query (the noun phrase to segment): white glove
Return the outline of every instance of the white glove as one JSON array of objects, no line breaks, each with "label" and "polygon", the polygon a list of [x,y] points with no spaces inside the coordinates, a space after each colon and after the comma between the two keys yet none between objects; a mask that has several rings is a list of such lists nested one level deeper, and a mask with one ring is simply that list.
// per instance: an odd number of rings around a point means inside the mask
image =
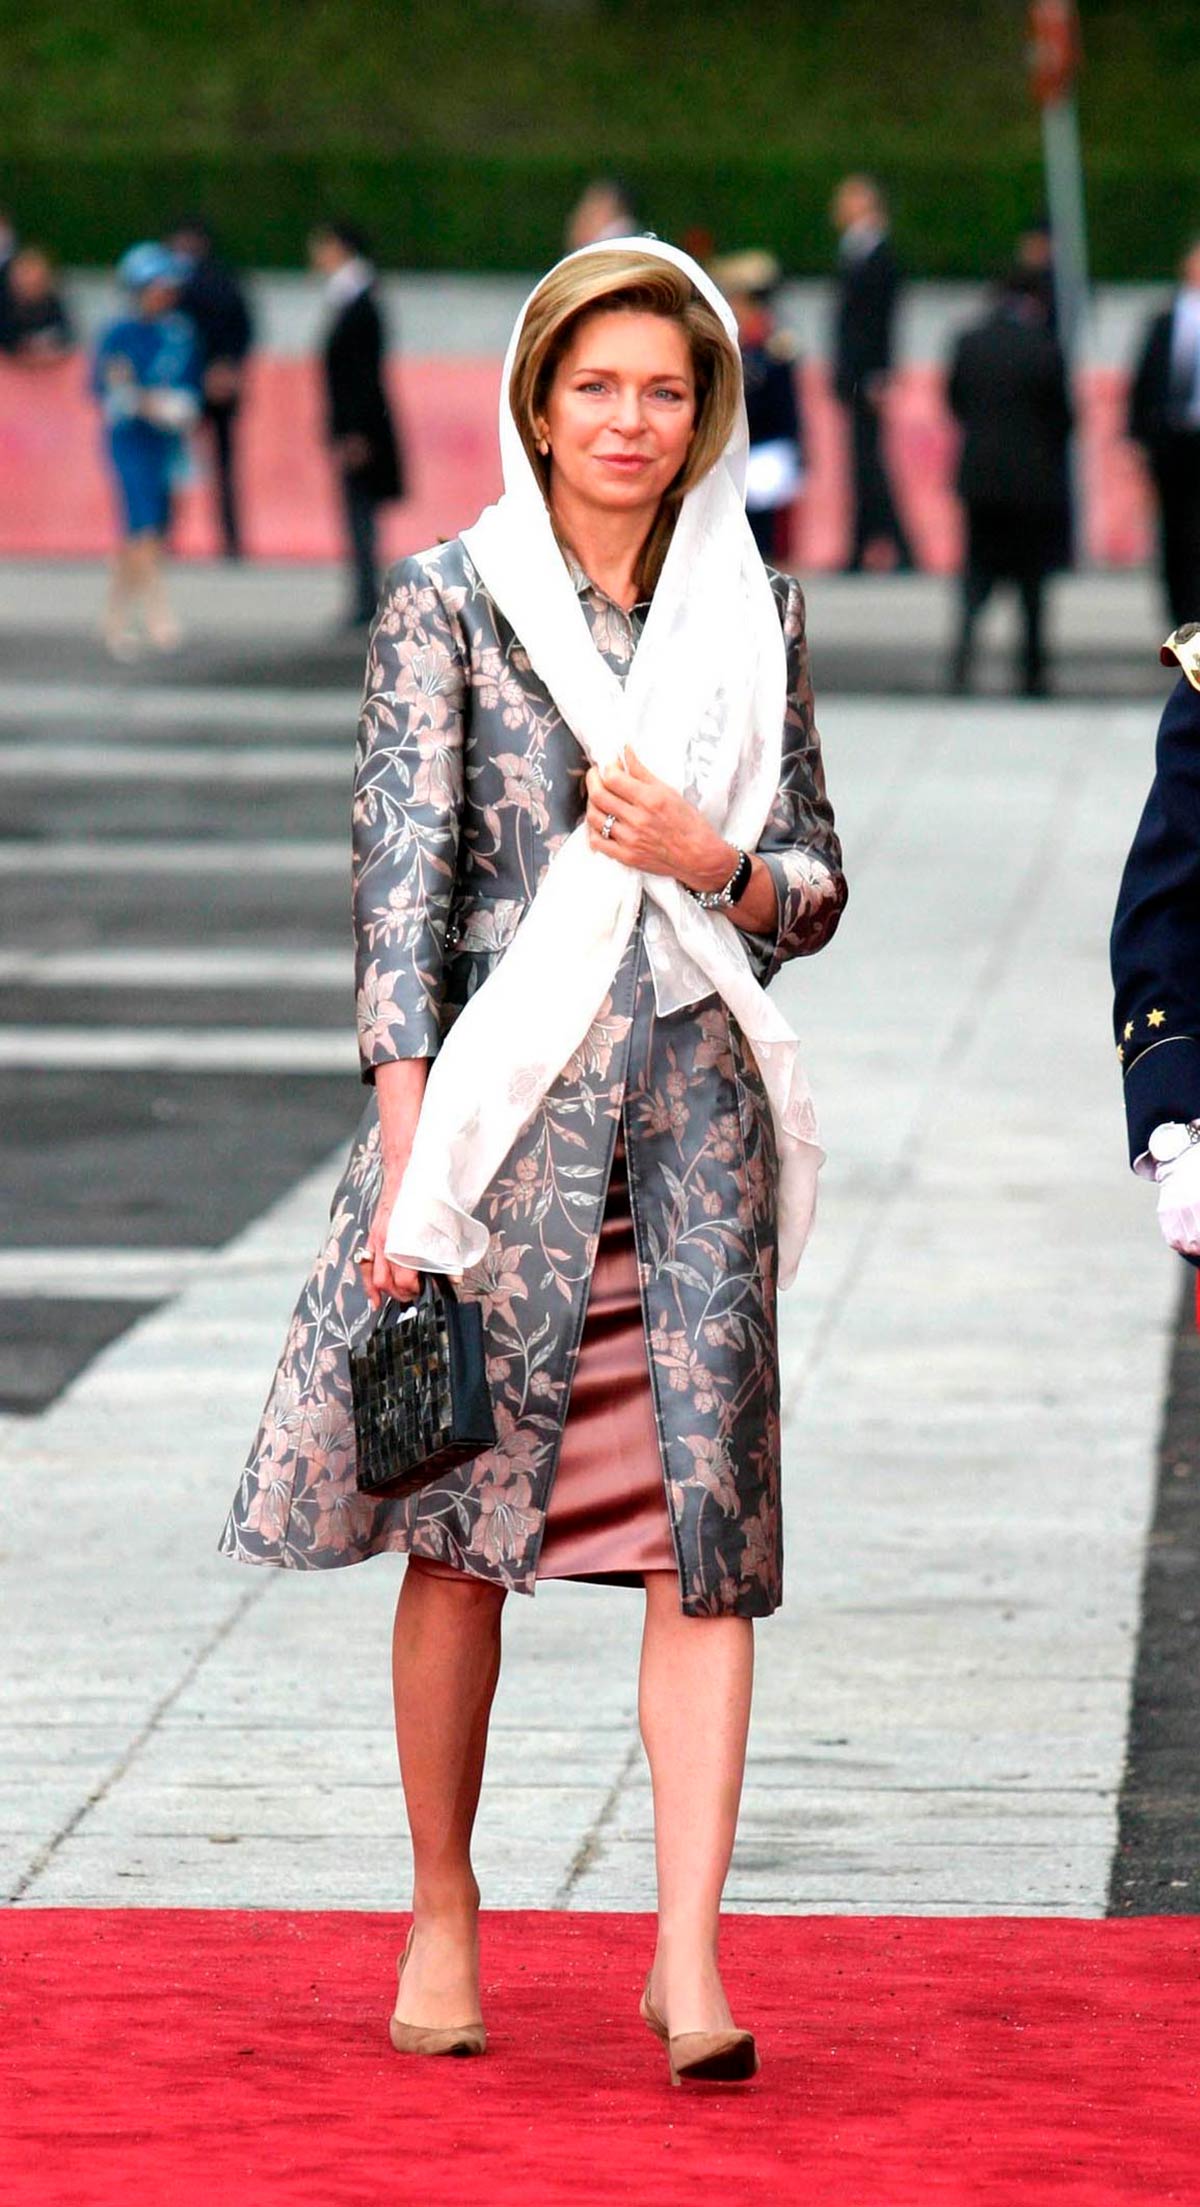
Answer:
[{"label": "white glove", "polygon": [[1200,1257],[1200,1144],[1189,1144],[1178,1157],[1158,1164],[1154,1170],[1159,1189],[1157,1208],[1158,1221],[1165,1240],[1171,1248],[1184,1255]]},{"label": "white glove", "polygon": [[142,401],[144,416],[163,428],[180,429],[190,424],[197,412],[196,400],[186,390],[167,388],[155,389],[144,392]]}]

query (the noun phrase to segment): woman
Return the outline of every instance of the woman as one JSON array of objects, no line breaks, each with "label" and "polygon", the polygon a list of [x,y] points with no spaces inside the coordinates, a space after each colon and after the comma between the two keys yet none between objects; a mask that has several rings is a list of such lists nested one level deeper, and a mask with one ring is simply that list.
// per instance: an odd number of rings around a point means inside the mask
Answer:
[{"label": "woman", "polygon": [[[360,1039],[370,1098],[223,1542],[228,1554],[303,1569],[407,1550],[393,1649],[397,1738],[414,1855],[413,1921],[392,2028],[393,2044],[416,2051],[479,2051],[477,1889],[469,1859],[506,1594],[558,1575],[646,1588],[639,1717],[654,1782],[660,1931],[641,2013],[670,2046],[672,2075],[745,2076],[757,2066],[752,2036],[735,2030],[716,1964],[721,1892],[732,1851],[749,1713],[754,1619],[780,1603],[779,1429],[774,1287],[796,1270],[820,1157],[794,1036],[758,984],[832,935],[845,896],[814,726],[799,586],[763,569],[740,500],[746,433],[734,318],[700,268],[670,247],[641,238],[581,250],[550,271],[525,307],[505,363],[500,431],[506,494],[466,535],[396,568],[370,643],[355,800]],[[377,1505],[356,1494],[345,1350],[382,1294],[412,1297],[425,1267],[454,1273],[483,1310],[497,1445],[414,1498]]]},{"label": "woman", "polygon": [[165,593],[164,560],[173,489],[187,467],[185,433],[199,415],[202,392],[201,357],[192,322],[176,311],[184,268],[167,249],[150,241],[130,249],[117,268],[118,280],[131,298],[131,310],[103,331],[95,356],[92,385],[105,419],[107,448],[118,491],[123,532],[113,567],[103,632],[111,656],[132,659],[140,650],[139,619],[154,646],[167,651],[179,644],[180,630]]}]

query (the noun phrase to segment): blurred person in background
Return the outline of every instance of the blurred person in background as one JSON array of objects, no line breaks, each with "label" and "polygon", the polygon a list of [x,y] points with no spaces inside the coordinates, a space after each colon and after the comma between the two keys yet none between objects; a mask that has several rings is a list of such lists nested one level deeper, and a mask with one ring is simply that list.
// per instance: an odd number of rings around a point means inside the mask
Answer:
[{"label": "blurred person in background", "polygon": [[28,366],[52,365],[67,357],[74,345],[73,333],[47,254],[35,245],[25,245],[15,250],[7,266],[6,302],[2,343],[7,354]]},{"label": "blurred person in background", "polygon": [[589,183],[569,216],[565,232],[567,249],[571,250],[635,234],[639,226],[630,195],[616,179],[598,178]]},{"label": "blurred person in background", "polygon": [[1026,696],[1043,695],[1047,686],[1042,604],[1047,577],[1071,563],[1069,452],[1072,411],[1062,351],[1050,328],[1043,281],[1038,270],[1014,269],[999,289],[986,318],[957,339],[949,371],[948,402],[963,431],[957,485],[966,510],[967,546],[962,583],[960,631],[950,673],[950,688],[960,695],[969,689],[976,622],[996,583],[1012,582],[1019,592],[1025,622],[1020,687]]},{"label": "blurred person in background", "polygon": [[163,245],[147,242],[129,249],[116,272],[129,301],[128,310],[104,330],[94,356],[91,387],[102,407],[108,453],[117,489],[123,533],[113,566],[102,635],[112,656],[125,660],[138,655],[142,632],[157,649],[173,649],[181,635],[164,586],[165,545],[173,490],[187,469],[186,432],[199,416],[202,394],[201,353],[195,329],[177,309],[184,267]]},{"label": "blurred person in background", "polygon": [[773,303],[782,272],[772,254],[756,249],[715,261],[711,273],[730,303],[737,321],[749,431],[749,449],[746,474],[746,509],[755,541],[766,561],[784,565],[790,557],[795,505],[803,490],[805,477],[803,428],[797,386],[796,346],[790,336],[776,328]]},{"label": "blurred person in background", "polygon": [[1179,285],[1170,308],[1155,316],[1147,327],[1132,387],[1129,417],[1129,436],[1143,447],[1158,496],[1160,564],[1165,599],[1173,626],[1200,618],[1200,237],[1192,242],[1180,264]]},{"label": "blurred person in background", "polygon": [[404,494],[401,454],[384,384],[386,336],[375,287],[376,275],[363,234],[347,223],[326,223],[313,230],[309,242],[310,265],[325,279],[326,320],[323,344],[323,362],[327,401],[327,436],[341,488],[347,530],[351,603],[345,620],[348,627],[367,626],[373,618],[378,598],[377,519],[379,505]]},{"label": "blurred person in background", "polygon": [[179,304],[196,329],[201,349],[203,380],[203,421],[210,441],[216,477],[223,556],[235,560],[243,556],[236,474],[235,429],[244,387],[246,364],[253,338],[253,325],[245,294],[233,270],[215,253],[211,233],[205,223],[192,217],[177,225],[170,238],[170,247],[186,268]]},{"label": "blurred person in background", "polygon": [[831,219],[839,235],[839,262],[832,351],[834,392],[845,413],[850,442],[853,510],[852,543],[844,571],[853,574],[879,564],[878,552],[890,546],[893,571],[911,571],[915,564],[910,543],[897,511],[882,451],[882,412],[893,362],[893,329],[900,278],[890,239],[888,210],[880,186],[866,175],[850,175],[838,185],[831,204]]}]

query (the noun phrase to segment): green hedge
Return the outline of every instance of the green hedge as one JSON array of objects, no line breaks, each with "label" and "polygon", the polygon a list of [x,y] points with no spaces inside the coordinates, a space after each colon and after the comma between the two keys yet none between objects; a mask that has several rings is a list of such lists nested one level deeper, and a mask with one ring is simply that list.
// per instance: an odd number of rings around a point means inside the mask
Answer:
[{"label": "green hedge", "polygon": [[[381,264],[403,268],[525,271],[544,266],[561,251],[564,215],[591,172],[584,164],[560,157],[322,154],[298,157],[248,152],[230,156],[113,154],[0,159],[0,202],[12,207],[24,235],[41,239],[67,263],[110,263],[133,237],[158,233],[183,210],[203,210],[233,257],[247,265],[288,267],[302,264],[307,229],[322,214],[344,213],[370,231]],[[836,172],[827,159],[805,162],[776,154],[708,164],[681,156],[623,166],[648,226],[674,239],[703,227],[723,250],[749,244],[768,245],[794,274],[826,272],[833,252],[826,208]],[[995,165],[889,162],[888,175],[902,256],[914,275],[981,277],[1004,263],[1016,232],[1038,214],[1044,196],[1040,162],[1007,160]],[[1200,182],[1194,167],[1155,168],[1102,159],[1091,164],[1087,182],[1093,274],[1113,280],[1166,276],[1190,228],[1200,229]]]}]

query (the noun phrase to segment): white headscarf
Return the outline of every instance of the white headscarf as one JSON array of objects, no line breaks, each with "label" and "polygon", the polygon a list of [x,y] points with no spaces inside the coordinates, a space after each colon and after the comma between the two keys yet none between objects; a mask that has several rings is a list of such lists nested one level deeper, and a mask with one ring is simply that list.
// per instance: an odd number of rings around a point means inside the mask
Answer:
[{"label": "white headscarf", "polygon": [[[660,1015],[719,992],[756,1055],[770,1100],[780,1157],[779,1284],[791,1284],[809,1230],[822,1154],[796,1036],[755,979],[739,930],[723,913],[703,910],[676,880],[630,868],[592,849],[582,819],[554,856],[506,954],[459,1014],[432,1064],[413,1148],[385,1237],[388,1256],[414,1268],[459,1274],[484,1256],[490,1231],[473,1213],[504,1159],[602,1008],[646,898],[646,947]],[[742,402],[722,459],[686,494],[625,685],[595,646],[509,403],[511,377],[528,300],[510,340],[501,383],[500,436],[505,492],[462,537],[473,564],[590,762],[608,765],[628,743],[653,773],[686,795],[727,840],[753,851],[779,783],[786,698],[785,656],[778,610],[742,502],[748,429]],[[677,265],[718,314],[737,357],[736,322],[715,285],[688,255],[655,239],[636,237],[582,248],[570,261],[597,251],[649,254]]]}]

